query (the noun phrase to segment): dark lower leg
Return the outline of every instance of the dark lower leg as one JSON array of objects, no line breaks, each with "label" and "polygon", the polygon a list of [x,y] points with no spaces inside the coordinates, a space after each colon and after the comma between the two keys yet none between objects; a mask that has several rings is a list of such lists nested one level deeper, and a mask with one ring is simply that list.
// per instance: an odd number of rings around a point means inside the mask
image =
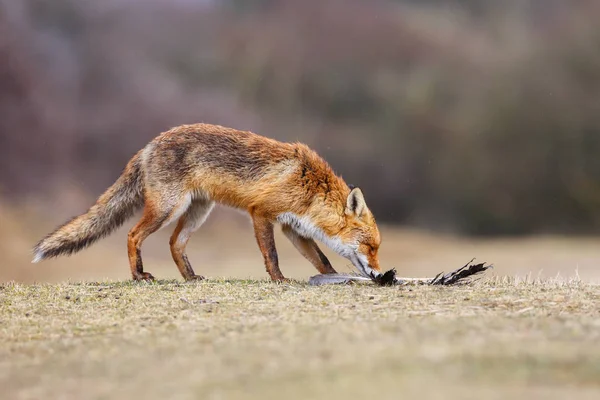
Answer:
[{"label": "dark lower leg", "polygon": [[314,240],[302,237],[295,232],[292,228],[287,225],[282,226],[282,230],[285,235],[292,243],[295,247],[308,261],[312,263],[321,274],[331,274],[336,272],[328,259],[315,242]]},{"label": "dark lower leg", "polygon": [[266,269],[272,280],[277,281],[286,280],[279,268],[277,251],[275,246],[273,225],[269,220],[259,216],[252,215],[253,222],[256,240],[264,259]]}]

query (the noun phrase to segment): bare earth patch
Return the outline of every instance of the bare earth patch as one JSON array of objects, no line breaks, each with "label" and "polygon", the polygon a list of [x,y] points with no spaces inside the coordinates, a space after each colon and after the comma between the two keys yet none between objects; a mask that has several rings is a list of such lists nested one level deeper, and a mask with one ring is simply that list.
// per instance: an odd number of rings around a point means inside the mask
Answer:
[{"label": "bare earth patch", "polygon": [[380,287],[362,284],[312,287],[301,281],[278,285],[267,281],[215,279],[197,283],[162,281],[154,283],[117,282],[25,285],[12,283],[0,285],[0,385],[5,399],[63,398],[68,399],[160,399],[279,398],[300,399],[323,398],[361,398],[396,399],[402,396],[445,399],[494,398],[600,399],[600,287],[580,282],[526,281],[492,278],[467,286],[452,287],[424,286]]}]

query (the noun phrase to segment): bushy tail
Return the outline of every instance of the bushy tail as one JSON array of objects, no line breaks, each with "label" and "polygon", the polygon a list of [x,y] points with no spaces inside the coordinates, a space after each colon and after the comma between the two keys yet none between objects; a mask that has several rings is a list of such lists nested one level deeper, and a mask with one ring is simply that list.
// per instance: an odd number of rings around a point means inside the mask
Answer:
[{"label": "bushy tail", "polygon": [[38,262],[44,259],[71,254],[81,250],[109,234],[119,227],[143,205],[142,179],[138,152],[130,161],[122,174],[115,183],[100,196],[95,204],[84,214],[73,218],[42,239],[34,248],[34,257],[32,262]]}]

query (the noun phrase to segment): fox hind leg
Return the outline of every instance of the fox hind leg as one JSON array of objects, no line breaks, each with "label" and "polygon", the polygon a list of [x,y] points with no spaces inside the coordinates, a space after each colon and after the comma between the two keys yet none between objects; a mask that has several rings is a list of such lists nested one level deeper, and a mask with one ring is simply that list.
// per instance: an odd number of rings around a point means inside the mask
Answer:
[{"label": "fox hind leg", "polygon": [[146,202],[141,220],[128,232],[128,254],[131,272],[133,280],[154,280],[152,274],[143,270],[143,264],[141,254],[141,247],[144,240],[150,235],[178,218],[187,210],[190,205],[190,197],[188,195],[173,205],[173,201]]},{"label": "fox hind leg", "polygon": [[186,254],[185,249],[191,235],[195,231],[204,223],[214,206],[214,201],[206,200],[193,200],[190,206],[185,213],[181,216],[177,225],[170,239],[170,246],[172,257],[182,276],[186,281],[195,280],[201,280],[205,278],[195,274]]},{"label": "fox hind leg", "polygon": [[320,249],[314,240],[306,238],[301,236],[288,225],[282,225],[282,231],[286,237],[290,240],[295,247],[308,261],[312,263],[321,274],[331,274],[336,273],[330,262],[323,252]]}]

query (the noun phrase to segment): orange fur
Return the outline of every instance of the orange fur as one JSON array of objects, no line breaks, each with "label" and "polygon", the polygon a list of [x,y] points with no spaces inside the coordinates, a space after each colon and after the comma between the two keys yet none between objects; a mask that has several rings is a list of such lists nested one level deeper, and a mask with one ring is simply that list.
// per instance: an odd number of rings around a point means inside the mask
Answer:
[{"label": "orange fur", "polygon": [[285,279],[279,268],[273,233],[274,223],[281,222],[285,234],[302,254],[322,273],[336,272],[314,241],[319,239],[350,260],[365,274],[380,271],[377,254],[381,239],[374,217],[367,207],[360,189],[351,189],[315,151],[300,143],[284,143],[252,133],[208,124],[194,124],[176,127],[158,136],[133,157],[116,183],[105,192],[88,212],[64,224],[36,245],[34,261],[78,251],[111,232],[140,207],[144,208],[143,216],[128,234],[128,255],[133,279],[153,279],[151,274],[143,270],[140,247],[147,237],[164,226],[178,222],[170,241],[172,257],[185,280],[203,279],[194,273],[185,253],[185,248],[190,236],[205,220],[215,202],[247,211],[253,219],[256,240],[264,259],[267,271],[273,280]]}]

